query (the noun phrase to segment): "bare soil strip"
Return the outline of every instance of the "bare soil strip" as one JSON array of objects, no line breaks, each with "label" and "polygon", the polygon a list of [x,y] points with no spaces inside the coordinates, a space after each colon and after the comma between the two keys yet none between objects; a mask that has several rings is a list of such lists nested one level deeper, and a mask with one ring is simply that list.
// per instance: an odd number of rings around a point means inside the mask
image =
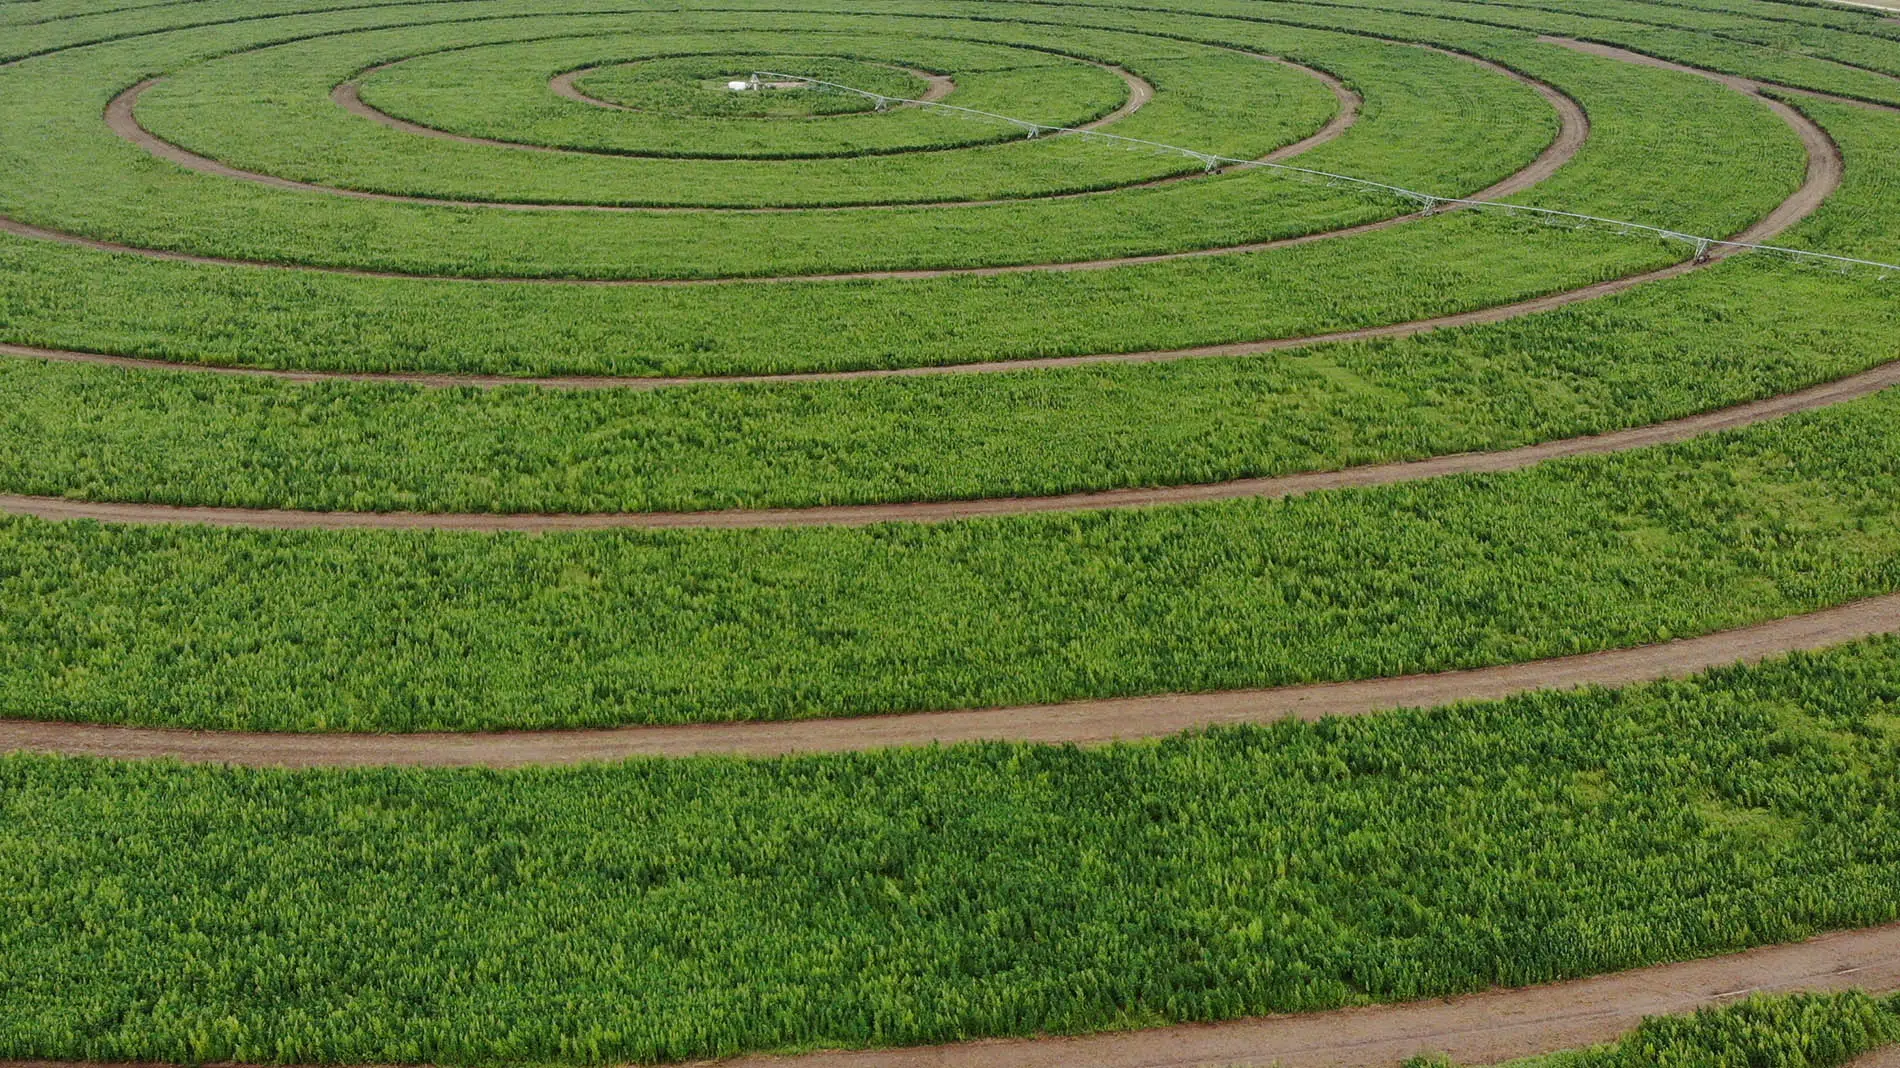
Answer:
[{"label": "bare soil strip", "polygon": [[[717,376],[527,376],[392,372],[289,371],[254,367],[205,365],[78,351],[0,344],[0,354],[151,370],[254,375],[292,381],[336,380],[399,383],[439,388],[491,388],[520,385],[567,389],[650,389],[709,384],[799,383],[877,377],[1026,371],[1104,363],[1145,363],[1197,358],[1255,355],[1326,343],[1412,336],[1439,329],[1499,322],[1621,292],[1648,283],[1681,275],[1727,257],[1735,250],[1717,247],[1703,264],[1693,261],[1512,304],[1398,324],[1324,334],[1162,350],[947,364],[902,368]],[[1733,238],[1745,241],[1767,241],[1814,211],[1838,187],[1845,163],[1826,132],[1795,110],[1766,96],[1760,99],[1798,131],[1810,153],[1805,184],[1777,210]],[[31,226],[0,216],[0,232],[155,258],[201,263],[281,268],[277,263],[223,260],[113,244]],[[1572,102],[1560,114],[1575,108],[1575,122],[1565,119],[1565,132],[1532,167],[1485,192],[1492,196],[1509,195],[1549,175],[1580,146],[1589,129],[1580,109]],[[1550,42],[1618,58],[1708,76],[1755,95],[1762,87],[1784,92],[1801,92],[1676,65],[1603,46],[1546,38]],[[1412,216],[1275,244],[1291,244],[1351,234],[1417,218]],[[1816,93],[1801,94],[1879,110],[1900,112],[1895,108]],[[345,269],[319,269],[370,277],[406,277],[401,275]],[[528,278],[520,281],[541,284],[616,284]],[[1311,141],[1329,136],[1324,130]]]},{"label": "bare soil strip", "polygon": [[59,722],[0,720],[0,750],[267,767],[475,766],[506,767],[585,764],[634,758],[712,755],[768,756],[843,752],[995,740],[1090,745],[1158,737],[1211,726],[1355,715],[1502,698],[1528,691],[1642,683],[1900,631],[1900,593],[1821,611],[1679,641],[1538,661],[1434,674],[1251,690],[1078,701],[1059,704],[783,722],[710,723],[575,730],[402,734],[313,734],[184,730]]},{"label": "bare soil strip", "polygon": [[941,522],[1032,513],[1132,508],[1249,498],[1279,498],[1326,490],[1371,487],[1451,475],[1509,472],[1563,457],[1603,454],[1676,442],[1828,407],[1900,385],[1900,360],[1861,373],[1792,393],[1650,425],[1504,450],[1211,483],[1023,497],[767,509],[745,508],[692,512],[517,514],[312,511],[76,501],[63,498],[0,494],[0,511],[50,520],[89,520],[131,524],[187,524],[266,529],[354,529],[543,532],[598,529],[746,529],[818,526],[862,526],[890,522]]}]

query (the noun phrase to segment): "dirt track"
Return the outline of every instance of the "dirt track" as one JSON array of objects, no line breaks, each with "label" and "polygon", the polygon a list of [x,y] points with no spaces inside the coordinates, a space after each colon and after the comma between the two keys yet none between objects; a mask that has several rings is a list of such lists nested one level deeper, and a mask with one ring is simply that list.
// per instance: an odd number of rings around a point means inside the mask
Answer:
[{"label": "dirt track", "polygon": [[[384,202],[490,210],[658,214],[689,213],[722,214],[778,214],[805,212],[893,211],[924,208],[951,209],[1093,197],[1199,179],[1203,174],[1191,173],[1105,189],[1033,197],[856,205],[815,208],[781,207],[709,208],[679,206],[626,206],[565,203],[478,201],[398,195],[302,182],[235,168],[157,137],[138,123],[133,112],[139,97],[162,79],[151,79],[128,88],[108,104],[104,119],[109,129],[154,156],[201,173],[292,191]],[[1333,118],[1311,136],[1262,156],[1260,162],[1279,162],[1337,138],[1356,123],[1363,100],[1333,75],[1274,56],[1228,49],[1257,60],[1286,66],[1319,81],[1333,93],[1338,107]],[[408,124],[368,108],[357,97],[353,81],[333,89],[333,100],[340,106],[401,130]],[[34,236],[165,258],[193,258],[158,250],[95,242],[59,231],[31,228]],[[1129,112],[1152,98],[1153,88],[1136,77],[1131,83],[1131,98],[1121,112]],[[229,263],[261,267],[285,267],[273,262],[198,257],[194,262]],[[337,273],[379,277],[416,277],[341,269]],[[503,147],[537,151],[537,146],[492,141]],[[457,136],[416,126],[429,136],[453,138]],[[1092,127],[1116,121],[1120,113],[1098,120]],[[387,64],[364,71],[358,78],[384,68]],[[519,281],[550,281],[546,279],[515,279]]]},{"label": "dirt track", "polygon": [[[1030,197],[806,207],[754,207],[632,206],[558,202],[480,201],[383,193],[298,181],[236,168],[158,137],[138,123],[134,111],[141,96],[163,80],[155,77],[132,86],[108,103],[104,118],[109,130],[154,156],[200,173],[292,191],[382,202],[489,210],[651,214],[690,213],[725,214],[776,214],[802,212],[892,211],[927,208],[968,208],[1013,203],[1092,197],[1202,178],[1197,172],[1104,189]],[[459,135],[399,119],[376,109],[359,99],[358,79],[393,65],[388,63],[366,69],[353,80],[334,87],[331,100],[343,110],[407,134],[463,143],[546,153],[569,153],[575,150]],[[1313,135],[1261,157],[1263,162],[1276,162],[1339,136],[1356,121],[1362,101],[1356,93],[1330,74],[1274,56],[1224,49],[1294,69],[1324,84],[1333,93],[1339,108],[1333,119]],[[1121,76],[1130,90],[1126,102],[1114,112],[1078,128],[1092,131],[1121,120],[1154,99],[1153,86],[1129,72],[1106,64],[1093,64]],[[951,80],[932,77],[932,90],[922,99],[931,100],[955,87]],[[286,266],[269,262],[202,257],[197,262],[235,262],[252,266]],[[336,273],[397,277],[434,277],[336,269]],[[555,79],[556,93],[586,102],[570,84],[564,93]],[[491,278],[487,281],[537,281],[542,279]],[[121,250],[136,253],[147,251],[134,246],[117,246]]]},{"label": "dirt track", "polygon": [[[1494,991],[1445,1000],[1067,1038],[985,1041],[925,1048],[750,1058],[722,1063],[722,1068],[1217,1068],[1276,1065],[1285,1068],[1395,1068],[1405,1058],[1423,1052],[1447,1053],[1460,1063],[1484,1064],[1612,1041],[1635,1027],[1645,1015],[1680,1014],[1705,1006],[1725,1004],[1752,993],[1837,991],[1857,988],[1879,993],[1900,989],[1900,925],[1825,935],[1807,942],[1545,986]],[[1891,1048],[1855,1068],[1900,1064]]]},{"label": "dirt track", "polygon": [[[1602,453],[1674,441],[1840,403],[1895,385],[1898,365],[1890,364],[1834,382],[1780,397],[1644,427],[1508,450],[1223,483],[1016,498],[684,513],[628,513],[581,515],[518,515],[325,512],[89,502],[14,495],[0,496],[0,510],[54,519],[89,519],[125,523],[188,523],[275,528],[355,528],[529,531],[623,528],[732,528],[945,520],[1036,512],[1142,506],[1254,496],[1276,497],[1322,489],[1368,486],[1448,474],[1512,470],[1560,456]],[[1680,275],[1703,265],[1692,261],[1532,300],[1439,318],[1324,335],[1161,352],[1118,354],[874,371],[746,376],[717,379],[723,382],[805,382],[871,377],[1034,369],[1097,362],[1142,362],[1196,357],[1246,355],[1323,343],[1411,335],[1447,327],[1497,322],[1627,290],[1646,282]],[[1824,130],[1791,107],[1758,94],[1762,86],[1749,80],[1697,70],[1604,46],[1545,37],[1547,41],[1607,58],[1699,74],[1759,98],[1800,134],[1810,158],[1802,188],[1765,217],[1735,237],[1739,241],[1765,241],[1814,212],[1840,184],[1845,162]],[[260,375],[290,380],[348,379],[440,386],[544,385],[571,388],[656,388],[715,380],[589,377],[517,379],[504,377],[296,372],[206,367],[0,344],[0,354],[138,368]],[[1543,156],[1544,165],[1553,170],[1583,143],[1588,124],[1578,121]],[[1535,166],[1486,192],[1504,196],[1540,179]],[[1707,260],[1714,263],[1734,250],[1718,247]]]},{"label": "dirt track", "polygon": [[1254,690],[1079,701],[1062,704],[818,720],[455,734],[293,734],[136,728],[60,722],[0,721],[0,752],[17,750],[127,759],[176,759],[184,762],[287,767],[562,765],[620,760],[640,756],[673,757],[713,754],[756,756],[853,751],[989,740],[1096,745],[1121,740],[1158,737],[1206,726],[1369,714],[1404,707],[1436,707],[1463,701],[1496,699],[1531,690],[1635,684],[1900,631],[1900,593],[1804,615],[1670,643],[1438,674]]},{"label": "dirt track", "polygon": [[[735,528],[946,520],[1038,512],[1143,506],[1255,496],[1276,497],[1324,489],[1371,486],[1448,474],[1508,471],[1562,456],[1603,453],[1675,441],[1841,403],[1900,383],[1900,364],[1888,364],[1844,379],[1787,395],[1643,427],[1507,450],[1221,483],[1018,498],[686,513],[623,513],[580,515],[523,515],[327,512],[88,502],[14,495],[0,496],[0,510],[52,519],[88,519],[124,523],[187,523],[270,528],[351,528],[531,531],[625,528]],[[1170,351],[869,371],[730,377],[721,382],[802,382],[929,374],[1024,370],[1098,362],[1146,362],[1197,357],[1248,355],[1332,342],[1415,335],[1441,328],[1497,322],[1619,292],[1700,268],[1694,261],[1527,301],[1428,320],[1314,336]],[[541,378],[294,372],[209,367],[2,345],[0,354],[147,369],[173,369],[308,381],[339,379],[447,386],[538,385],[571,388],[657,388],[714,381],[705,379]],[[1765,241],[1814,212],[1839,185],[1845,165],[1837,147],[1820,127],[1784,103],[1759,97],[1800,134],[1810,155],[1806,180],[1797,192],[1735,239]],[[1603,46],[1547,39],[1607,58],[1683,70],[1689,69]],[[1759,95],[1760,85],[1748,80],[1696,71],[1741,91]],[[1538,180],[1527,172],[1494,189],[1504,196],[1510,183]],[[1714,263],[1734,250],[1717,248],[1708,259]],[[1547,158],[1576,151],[1554,145]]]}]

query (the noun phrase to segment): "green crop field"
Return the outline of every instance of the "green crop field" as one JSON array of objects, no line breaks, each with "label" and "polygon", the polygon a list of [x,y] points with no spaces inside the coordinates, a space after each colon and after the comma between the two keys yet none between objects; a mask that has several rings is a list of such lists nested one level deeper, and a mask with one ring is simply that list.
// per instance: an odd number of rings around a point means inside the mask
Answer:
[{"label": "green crop field", "polygon": [[1900,1052],[1900,201],[1900,5],[1763,0],[0,0],[0,1060],[60,1065],[599,1066],[787,1055],[781,1068],[1185,1065],[1878,1068]]}]

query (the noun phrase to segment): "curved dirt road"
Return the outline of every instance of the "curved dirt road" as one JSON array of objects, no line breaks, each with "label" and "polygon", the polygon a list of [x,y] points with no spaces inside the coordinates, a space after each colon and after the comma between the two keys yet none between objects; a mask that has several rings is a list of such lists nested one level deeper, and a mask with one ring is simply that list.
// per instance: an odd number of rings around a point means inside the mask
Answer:
[{"label": "curved dirt road", "polygon": [[[1831,992],[1860,989],[1879,994],[1900,990],[1900,924],[1824,935],[1805,942],[1537,987],[1495,990],[1451,999],[1067,1038],[986,1041],[920,1048],[751,1058],[722,1062],[722,1068],[1230,1068],[1396,1068],[1405,1058],[1422,1053],[1445,1053],[1461,1064],[1488,1064],[1613,1041],[1636,1027],[1645,1016],[1678,1014],[1729,1003],[1755,993]],[[1892,1047],[1855,1064],[1853,1068],[1900,1065]]]},{"label": "curved dirt road", "polygon": [[[1856,399],[1896,384],[1896,365],[1892,364],[1788,395],[1638,428],[1502,451],[1222,483],[1028,497],[782,509],[742,509],[709,512],[528,515],[329,512],[90,502],[16,495],[0,496],[0,510],[58,520],[84,518],[123,523],[197,523],[228,526],[536,531],[619,528],[760,527],[942,520],[1038,512],[1143,506],[1255,496],[1276,497],[1322,489],[1377,485],[1446,474],[1507,471],[1561,456],[1601,453],[1664,443]],[[711,382],[799,382],[925,374],[1020,370],[1098,362],[1140,362],[1222,355],[1246,355],[1330,342],[1411,335],[1447,327],[1496,322],[1614,293],[1698,269],[1706,263],[1691,261],[1510,305],[1432,319],[1332,334],[1160,352],[1058,358],[875,371],[746,376],[717,379],[540,378],[302,372],[192,365],[0,344],[0,354],[143,369],[171,369],[313,381],[328,379],[397,382],[434,386],[546,385],[573,388],[650,388]],[[1800,190],[1735,238],[1739,241],[1764,241],[1811,214],[1839,186],[1844,168],[1842,156],[1824,130],[1791,107],[1760,95],[1758,82],[1692,70],[1762,100],[1800,134],[1809,154],[1809,169]],[[1674,64],[1602,46],[1550,40],[1609,58],[1688,71]],[[1718,247],[1704,262],[1715,262],[1736,250]]]},{"label": "curved dirt road", "polygon": [[[702,207],[686,205],[631,205],[459,199],[377,192],[301,181],[234,167],[164,139],[144,128],[134,111],[141,96],[164,80],[157,76],[129,87],[109,101],[103,117],[110,130],[153,156],[200,173],[291,191],[381,202],[476,209],[645,214],[701,213],[710,214],[777,214],[797,212],[835,213],[933,208],[962,208],[1097,196],[1203,178],[1199,171],[1105,189],[1012,198],[797,207]],[[381,112],[360,99],[357,80],[391,66],[394,62],[371,67],[332,89],[331,100],[343,110],[404,133],[461,143],[556,154],[592,154],[578,150],[473,137],[412,123]],[[1231,49],[1221,49],[1294,69],[1326,86],[1334,95],[1339,110],[1317,133],[1261,157],[1261,162],[1276,162],[1339,136],[1357,120],[1362,99],[1333,75],[1280,57]],[[1129,87],[1129,98],[1115,112],[1077,128],[1092,131],[1121,120],[1153,99],[1154,87],[1130,72],[1105,64],[1094,64],[1119,75]],[[305,270],[334,270],[345,274],[365,272],[208,257],[203,262],[227,262]],[[127,245],[124,250],[132,252],[157,251]],[[520,281],[525,279],[488,278],[475,280]],[[396,277],[438,277],[425,275],[392,275]]]},{"label": "curved dirt road", "polygon": [[[61,498],[0,495],[0,510],[50,519],[88,519],[124,523],[184,523],[267,528],[352,528],[529,531],[629,528],[734,528],[947,520],[1039,512],[1144,506],[1256,496],[1277,497],[1323,489],[1371,486],[1448,474],[1508,471],[1562,456],[1603,453],[1675,441],[1841,403],[1899,384],[1900,364],[1888,364],[1843,379],[1787,395],[1653,425],[1507,450],[1221,483],[1027,497],[781,509],[741,509],[705,512],[532,515],[329,512],[71,501]],[[712,382],[792,382],[1031,369],[1097,362],[1144,362],[1221,355],[1247,355],[1332,342],[1413,335],[1447,327],[1497,322],[1627,290],[1646,282],[1681,275],[1706,264],[1689,262],[1510,305],[1432,319],[1325,335],[1160,352],[995,362],[895,370],[749,376],[715,379],[542,378],[300,372],[191,365],[0,344],[1,355],[138,368],[253,375],[301,381],[340,380],[401,382],[431,386],[545,385],[572,388],[652,388]],[[1800,134],[1809,152],[1809,169],[1801,189],[1735,240],[1764,241],[1811,214],[1838,187],[1845,167],[1837,147],[1819,126],[1783,103],[1760,97]],[[1600,46],[1558,42],[1615,58],[1675,69],[1674,65]],[[1741,91],[1758,94],[1758,84],[1727,76],[1707,74]],[[1715,262],[1735,250],[1716,249],[1706,262]]]},{"label": "curved dirt road", "polygon": [[0,750],[127,759],[160,759],[260,767],[482,766],[494,768],[592,763],[632,758],[710,755],[775,756],[998,740],[1092,745],[1168,735],[1208,726],[1354,715],[1501,698],[1531,690],[1631,685],[1900,631],[1900,593],[1802,615],[1670,643],[1438,674],[1251,690],[1080,701],[1049,705],[783,722],[720,723],[571,730],[412,734],[303,734],[126,727],[54,721],[0,721]]},{"label": "curved dirt road", "polygon": [[[418,136],[484,146],[562,154],[599,155],[588,150],[463,135],[395,117],[360,99],[360,84],[363,78],[408,60],[395,60],[367,68],[350,80],[336,85],[331,94],[332,101],[345,111],[397,131]],[[1119,66],[1087,60],[1078,61],[1116,74],[1123,81],[1128,94],[1122,104],[1109,113],[1075,128],[1083,131],[1096,130],[1130,116],[1155,98],[1152,84]],[[620,111],[639,111],[586,96],[575,87],[574,80],[592,69],[586,68],[558,76],[549,83],[553,92],[572,101]],[[921,98],[893,102],[899,107],[940,101],[956,88],[948,77],[908,68],[895,68],[927,82],[930,87]],[[637,153],[611,153],[629,158],[687,158],[675,156],[650,156]],[[441,203],[433,198],[397,197],[421,203]],[[1304,71],[1308,68],[1285,64]],[[317,187],[333,191],[336,187]]]}]

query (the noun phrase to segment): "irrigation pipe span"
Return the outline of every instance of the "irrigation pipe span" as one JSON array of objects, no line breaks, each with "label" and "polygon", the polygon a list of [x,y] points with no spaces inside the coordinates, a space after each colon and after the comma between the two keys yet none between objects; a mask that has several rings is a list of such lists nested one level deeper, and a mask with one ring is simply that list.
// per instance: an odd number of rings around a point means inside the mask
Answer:
[{"label": "irrigation pipe span", "polygon": [[963,117],[1015,125],[1025,131],[1025,137],[1076,135],[1086,141],[1119,143],[1131,149],[1144,148],[1160,153],[1179,154],[1200,162],[1208,174],[1218,170],[1249,168],[1267,169],[1308,180],[1357,187],[1419,203],[1427,216],[1440,208],[1487,209],[1514,216],[1521,214],[1581,228],[1592,227],[1686,243],[1695,249],[1697,262],[1705,261],[1715,249],[1762,252],[1804,261],[1828,264],[1847,271],[1860,266],[1879,270],[1881,279],[1900,273],[1900,265],[1789,247],[1703,236],[1640,223],[1554,209],[1440,195],[1343,174],[1265,160],[1228,157],[1179,146],[1092,129],[1048,125],[1021,118],[920,98],[899,98],[791,72],[754,71],[749,83],[756,88],[766,79],[806,84],[820,89],[859,95],[874,101],[879,111],[897,105],[935,109]]}]

